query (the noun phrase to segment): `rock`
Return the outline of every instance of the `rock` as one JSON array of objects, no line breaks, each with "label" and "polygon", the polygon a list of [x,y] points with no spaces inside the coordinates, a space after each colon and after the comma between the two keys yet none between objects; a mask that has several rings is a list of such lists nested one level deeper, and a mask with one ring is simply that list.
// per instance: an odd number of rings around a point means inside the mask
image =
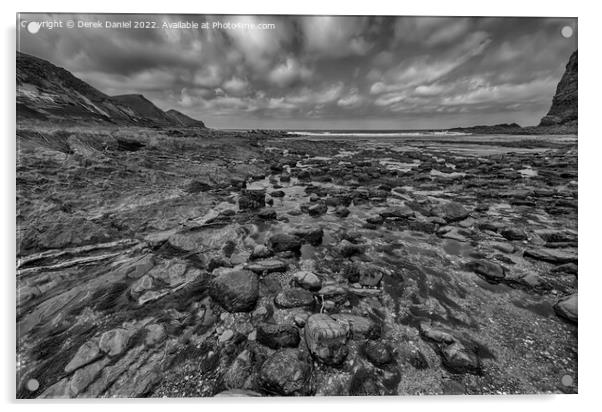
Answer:
[{"label": "rock", "polygon": [[294,318],[293,318],[295,325],[299,327],[299,328],[303,328],[305,325],[307,320],[310,315],[310,314],[306,312],[301,312],[303,313],[299,313],[295,314]]},{"label": "rock", "polygon": [[271,250],[264,245],[256,245],[253,250],[250,256],[250,259],[262,259],[270,257],[272,254]]},{"label": "rock", "polygon": [[497,281],[504,279],[505,275],[504,268],[496,263],[481,259],[477,259],[472,261],[467,264],[467,267],[474,272],[490,280]]},{"label": "rock", "polygon": [[435,328],[428,324],[423,321],[420,325],[420,335],[427,339],[437,343],[450,344],[454,343],[456,341],[455,337],[448,333],[440,329]]},{"label": "rock", "polygon": [[245,270],[225,272],[212,280],[210,287],[210,294],[213,299],[229,312],[244,312],[252,310],[259,296],[259,282],[256,274],[251,271]]},{"label": "rock", "polygon": [[329,284],[325,285],[316,293],[324,299],[329,299],[336,302],[340,303],[347,299],[348,292],[347,288],[343,286],[335,284]]},{"label": "rock", "polygon": [[293,279],[296,284],[301,287],[305,289],[314,291],[320,289],[322,285],[321,279],[313,273],[308,271],[298,271],[293,274]]},{"label": "rock", "polygon": [[281,198],[285,196],[285,192],[281,190],[275,190],[277,191],[272,191],[270,194],[271,197],[276,198]]},{"label": "rock", "polygon": [[342,218],[343,218],[347,217],[350,213],[350,212],[348,208],[344,206],[337,206],[335,209],[334,214],[339,217]]},{"label": "rock", "polygon": [[301,288],[289,288],[291,289],[286,289],[279,293],[274,299],[275,304],[280,308],[284,308],[303,307],[312,305],[314,301],[313,294],[306,290]]},{"label": "rock", "polygon": [[574,50],[565,68],[564,74],[557,86],[555,94],[552,101],[552,104],[547,114],[541,120],[539,126],[548,126],[567,125],[574,124],[576,130],[578,115],[578,52]]},{"label": "rock", "polygon": [[253,369],[252,354],[249,350],[243,350],[235,359],[226,371],[222,377],[223,382],[225,387],[229,389],[236,389],[243,388],[247,379],[251,374]]},{"label": "rock", "polygon": [[257,217],[263,220],[274,220],[277,218],[277,214],[275,210],[271,209],[267,208],[269,209],[263,209],[257,213]]},{"label": "rock", "polygon": [[363,348],[363,352],[366,357],[370,362],[376,366],[382,366],[392,362],[393,358],[392,352],[388,344],[381,341],[368,341]]},{"label": "rock", "polygon": [[152,346],[163,341],[166,337],[166,332],[164,327],[160,324],[150,324],[145,327],[146,330],[145,343],[148,346]]},{"label": "rock", "polygon": [[304,328],[305,332],[305,339],[309,350],[312,355],[321,362],[326,364],[335,366],[341,364],[348,354],[348,349],[346,345],[349,329],[347,324],[340,322],[325,314],[314,314],[309,317]]},{"label": "rock", "polygon": [[383,223],[384,222],[384,218],[380,215],[376,215],[366,218],[366,222],[369,224],[375,225],[379,225]]},{"label": "rock", "polygon": [[265,191],[262,189],[260,190],[242,189],[240,197],[238,201],[240,211],[241,210],[255,210],[260,209],[265,206]]},{"label": "rock", "polygon": [[291,251],[298,253],[300,251],[302,244],[301,240],[295,236],[283,233],[273,234],[269,239],[269,246],[274,252],[278,252]]},{"label": "rock", "polygon": [[298,330],[294,325],[280,324],[275,324],[263,323],[258,326],[256,338],[258,342],[273,349],[279,349],[285,347],[298,347],[300,339]]},{"label": "rock", "polygon": [[508,240],[513,241],[519,241],[526,240],[527,238],[527,234],[522,230],[514,228],[506,228],[501,231],[501,235]]},{"label": "rock", "polygon": [[576,253],[572,251],[567,251],[559,249],[539,248],[541,249],[537,249],[525,250],[523,254],[526,257],[551,263],[559,264],[570,263],[578,263],[578,257]]},{"label": "rock", "polygon": [[293,349],[282,349],[277,351],[265,361],[261,367],[259,375],[259,380],[261,388],[267,392],[279,395],[308,395],[308,386],[311,375],[311,365],[303,357],[299,352]]},{"label": "rock", "polygon": [[77,370],[75,372],[69,382],[70,396],[75,397],[88,387],[96,378],[109,361],[107,358],[105,358]]},{"label": "rock", "polygon": [[263,260],[259,260],[252,263],[246,265],[244,268],[258,274],[270,273],[277,272],[284,272],[288,269],[288,264],[280,260],[274,259],[267,259]]},{"label": "rock", "polygon": [[440,216],[448,223],[450,223],[462,220],[469,216],[469,212],[464,206],[459,203],[451,201],[443,205],[439,208],[440,212]]},{"label": "rock", "polygon": [[561,299],[554,305],[554,309],[558,316],[562,317],[574,323],[578,323],[578,295],[579,294],[575,293],[567,297]]},{"label": "rock", "polygon": [[515,252],[515,247],[511,243],[503,242],[492,242],[490,245],[491,247],[500,251],[504,253],[506,253],[510,254]]},{"label": "rock", "polygon": [[559,265],[552,269],[551,273],[564,273],[573,275],[577,276],[578,274],[578,268],[577,264],[573,263],[567,263],[565,264]]},{"label": "rock", "polygon": [[291,181],[291,177],[290,174],[283,173],[280,177],[280,182],[286,183]]},{"label": "rock", "polygon": [[308,207],[308,212],[310,216],[319,216],[324,214],[327,213],[328,208],[326,204],[322,202],[317,202],[317,203]]},{"label": "rock", "polygon": [[363,254],[365,247],[361,245],[354,244],[345,239],[340,242],[338,249],[340,254],[344,257],[350,257],[356,255]]},{"label": "rock", "polygon": [[370,287],[374,287],[378,286],[381,282],[383,274],[378,266],[370,264],[362,264],[359,269],[359,277],[358,281],[360,285]]},{"label": "rock", "polygon": [[104,352],[108,355],[112,357],[121,354],[127,346],[128,340],[129,342],[130,334],[124,329],[118,328],[106,332],[102,334],[100,339],[99,346],[100,350]]},{"label": "rock", "polygon": [[78,350],[70,362],[66,365],[64,369],[67,374],[95,360],[101,356],[99,345],[97,340],[92,340],[83,344]]},{"label": "rock", "polygon": [[220,343],[224,343],[228,341],[233,338],[234,334],[234,331],[230,329],[226,329],[226,330],[222,332],[218,338],[218,342]]},{"label": "rock", "polygon": [[322,228],[307,227],[303,227],[301,228],[297,228],[292,231],[293,235],[299,238],[304,242],[306,242],[314,246],[318,246],[322,244],[322,240],[323,238],[324,232]]},{"label": "rock", "polygon": [[381,332],[379,326],[369,318],[345,313],[337,313],[330,316],[338,322],[346,324],[351,333],[351,337],[354,339],[374,339],[379,337]]},{"label": "rock", "polygon": [[153,279],[150,275],[145,275],[133,283],[130,289],[130,295],[135,298],[136,298],[145,292],[153,288]]},{"label": "rock", "polygon": [[414,211],[406,205],[402,205],[404,206],[400,206],[392,207],[388,208],[379,213],[382,218],[387,219],[407,219],[414,216]]},{"label": "rock", "polygon": [[480,370],[480,361],[477,355],[472,351],[459,342],[455,342],[442,348],[441,349],[441,355],[443,364],[451,373],[468,373],[477,374]]}]

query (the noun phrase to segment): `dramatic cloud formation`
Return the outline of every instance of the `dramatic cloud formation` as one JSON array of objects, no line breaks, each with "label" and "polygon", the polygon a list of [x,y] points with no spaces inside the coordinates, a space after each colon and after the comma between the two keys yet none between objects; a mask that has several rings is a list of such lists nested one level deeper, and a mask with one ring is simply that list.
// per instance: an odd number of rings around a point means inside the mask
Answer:
[{"label": "dramatic cloud formation", "polygon": [[[490,123],[517,122],[526,125],[536,124],[549,107],[556,86],[570,55],[577,47],[577,21],[569,18],[524,18],[292,16],[59,15],[22,14],[21,19],[29,21],[108,21],[157,22],[157,29],[95,28],[43,28],[35,34],[19,28],[19,49],[65,68],[107,94],[142,93],[163,109],[174,108],[204,121],[212,128],[288,128],[389,129],[440,128]],[[182,22],[208,23],[209,27],[196,29],[173,28]],[[562,37],[561,30],[566,25],[575,29],[572,38]]]}]

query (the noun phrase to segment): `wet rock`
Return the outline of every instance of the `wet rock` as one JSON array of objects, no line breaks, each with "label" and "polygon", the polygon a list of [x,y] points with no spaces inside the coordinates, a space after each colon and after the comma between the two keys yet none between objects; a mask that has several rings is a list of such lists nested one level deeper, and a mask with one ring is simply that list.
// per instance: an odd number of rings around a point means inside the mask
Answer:
[{"label": "wet rock", "polygon": [[375,225],[379,225],[383,223],[384,222],[384,218],[380,215],[376,215],[366,218],[366,222],[369,224]]},{"label": "wet rock", "polygon": [[305,328],[305,339],[310,353],[318,360],[326,364],[335,366],[340,364],[346,357],[348,353],[348,349],[346,345],[349,328],[346,323],[339,322],[327,315],[323,314],[314,314],[308,318]]},{"label": "wet rock", "polygon": [[85,367],[79,369],[75,371],[69,382],[70,397],[75,397],[88,387],[96,378],[105,366],[108,364],[109,360],[105,358],[91,364]]},{"label": "wet rock", "polygon": [[133,283],[130,289],[130,295],[135,298],[141,295],[145,292],[153,288],[153,279],[150,275],[145,275]]},{"label": "wet rock", "polygon": [[326,213],[327,213],[328,208],[326,204],[322,202],[317,202],[317,203],[308,207],[308,214],[311,216],[320,216]]},{"label": "wet rock", "polygon": [[316,293],[324,299],[331,300],[335,302],[340,303],[346,300],[348,294],[348,290],[346,287],[336,284],[329,284],[325,285]]},{"label": "wet rock", "polygon": [[380,212],[380,216],[385,219],[407,219],[414,216],[414,211],[407,206],[403,205],[403,206],[390,207]]},{"label": "wet rock", "polygon": [[64,370],[68,373],[73,371],[97,359],[102,355],[97,340],[92,340],[83,344],[78,350],[74,356],[69,363],[65,366]]},{"label": "wet rock", "polygon": [[306,271],[298,271],[293,274],[293,279],[296,284],[302,288],[314,291],[320,289],[322,285],[321,279],[316,275],[312,272]]},{"label": "wet rock", "polygon": [[464,206],[459,203],[451,201],[439,207],[440,215],[447,223],[450,223],[462,220],[469,216],[469,212]]},{"label": "wet rock", "polygon": [[456,340],[454,336],[447,332],[440,329],[434,327],[424,322],[420,324],[420,335],[427,339],[437,343],[450,344],[454,343]]},{"label": "wet rock", "polygon": [[527,234],[522,230],[514,228],[506,228],[501,231],[501,235],[508,240],[513,241],[517,241],[526,240],[527,238]]},{"label": "wet rock", "polygon": [[160,324],[150,324],[145,327],[146,332],[145,341],[146,346],[152,346],[163,341],[166,337],[166,332],[164,327]]},{"label": "wet rock", "polygon": [[500,251],[506,253],[510,254],[515,252],[515,247],[511,243],[501,242],[492,242],[490,245],[491,247]]},{"label": "wet rock", "polygon": [[561,299],[554,305],[554,309],[558,316],[562,317],[574,323],[578,323],[578,294],[576,293]]},{"label": "wet rock", "polygon": [[301,353],[293,349],[281,349],[276,352],[265,361],[262,366],[259,375],[259,380],[261,388],[267,392],[279,395],[307,395],[311,371],[311,366]]},{"label": "wet rock", "polygon": [[276,198],[281,198],[285,196],[285,192],[281,190],[275,190],[277,191],[272,191],[270,194],[271,197]]},{"label": "wet rock", "polygon": [[291,181],[291,177],[290,174],[283,173],[280,177],[280,182],[287,183]]},{"label": "wet rock", "polygon": [[351,337],[354,339],[374,339],[380,336],[381,331],[378,325],[370,319],[366,317],[351,314],[341,313],[337,313],[330,316],[338,322],[346,324],[347,329],[349,329],[351,333]]},{"label": "wet rock", "polygon": [[350,213],[349,209],[343,206],[337,206],[334,211],[335,215],[341,218],[343,218],[347,217]]},{"label": "wet rock", "polygon": [[260,209],[265,206],[265,193],[264,189],[260,190],[242,189],[238,204],[240,210],[255,210]]},{"label": "wet rock", "polygon": [[471,261],[467,265],[467,267],[474,272],[484,277],[489,280],[496,281],[501,280],[505,278],[505,272],[503,267],[493,262],[488,261],[483,259],[479,259]]},{"label": "wet rock", "polygon": [[559,265],[552,269],[551,273],[562,273],[569,274],[577,276],[578,274],[578,268],[577,264],[573,263],[567,263],[565,264]]},{"label": "wet rock", "polygon": [[276,305],[281,308],[285,308],[304,307],[312,305],[314,301],[313,294],[305,289],[299,288],[289,288],[291,289],[286,289],[279,293],[274,299]]},{"label": "wet rock", "polygon": [[382,280],[383,274],[379,267],[375,265],[369,264],[360,265],[359,272],[359,277],[358,281],[362,286],[373,287],[379,286]]},{"label": "wet rock", "polygon": [[226,371],[222,377],[222,380],[225,387],[231,390],[236,389],[243,388],[246,382],[253,370],[252,353],[248,350],[243,350],[235,359]]},{"label": "wet rock", "polygon": [[366,357],[370,362],[376,366],[382,366],[392,362],[393,360],[393,355],[390,346],[382,341],[378,340],[379,341],[368,341],[363,347],[363,352]]},{"label": "wet rock", "polygon": [[245,270],[238,270],[224,273],[212,280],[210,287],[210,294],[213,299],[229,312],[244,312],[252,310],[258,298],[259,292],[259,282],[256,274],[251,271]]},{"label": "wet rock", "polygon": [[127,346],[128,340],[129,342],[130,334],[124,329],[118,328],[106,332],[101,335],[99,343],[99,347],[101,351],[112,357],[121,354]]},{"label": "wet rock", "polygon": [[344,257],[350,257],[356,255],[362,254],[364,252],[365,246],[361,245],[354,244],[345,239],[345,240],[341,241],[338,248],[339,253]]},{"label": "wet rock", "polygon": [[267,259],[263,260],[258,260],[245,266],[246,269],[258,274],[270,273],[277,272],[282,272],[286,271],[288,267],[287,263],[277,259]]},{"label": "wet rock", "polygon": [[300,227],[302,228],[297,228],[292,231],[293,235],[299,238],[304,242],[308,243],[314,246],[318,246],[321,245],[324,233],[323,228],[305,227]]},{"label": "wet rock", "polygon": [[577,263],[578,257],[576,253],[572,251],[567,251],[559,249],[539,248],[541,249],[535,249],[525,250],[523,254],[525,256],[533,259],[557,264],[572,263]]},{"label": "wet rock", "polygon": [[253,250],[250,256],[250,259],[262,259],[270,257],[272,255],[272,251],[267,247],[264,245],[256,245]]},{"label": "wet rock", "polygon": [[258,326],[256,338],[258,342],[273,349],[277,349],[285,347],[298,347],[300,339],[298,330],[294,325],[280,324],[275,324],[263,323]]},{"label": "wet rock", "polygon": [[480,360],[474,351],[466,347],[461,342],[455,342],[442,348],[441,349],[441,356],[443,364],[451,373],[468,373],[477,374],[480,370]]},{"label": "wet rock", "polygon": [[298,253],[300,251],[302,244],[301,240],[297,237],[289,234],[282,233],[278,233],[273,235],[269,238],[268,245],[274,252],[278,252],[291,251]]},{"label": "wet rock", "polygon": [[257,217],[263,220],[274,220],[277,218],[277,214],[275,210],[274,209],[266,208],[267,209],[263,209],[257,213]]},{"label": "wet rock", "polygon": [[218,342],[220,343],[224,343],[228,341],[234,337],[234,331],[230,329],[226,329],[226,330],[222,332],[218,338]]}]

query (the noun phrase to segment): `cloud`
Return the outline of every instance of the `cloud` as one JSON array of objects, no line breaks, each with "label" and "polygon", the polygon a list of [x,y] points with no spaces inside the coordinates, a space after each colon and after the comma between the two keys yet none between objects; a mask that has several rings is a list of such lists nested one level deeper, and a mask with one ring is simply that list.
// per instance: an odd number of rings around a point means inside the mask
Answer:
[{"label": "cloud", "polygon": [[305,81],[309,79],[312,74],[311,70],[306,67],[301,65],[296,59],[290,57],[283,63],[278,65],[271,70],[268,75],[268,78],[271,83],[280,87],[286,87],[297,81]]}]

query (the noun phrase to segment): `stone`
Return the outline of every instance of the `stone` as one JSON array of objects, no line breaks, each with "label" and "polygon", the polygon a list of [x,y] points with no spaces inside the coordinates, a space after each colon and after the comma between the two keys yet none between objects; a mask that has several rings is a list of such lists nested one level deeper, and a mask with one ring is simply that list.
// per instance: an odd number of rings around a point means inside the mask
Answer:
[{"label": "stone", "polygon": [[243,189],[239,198],[238,203],[240,210],[255,210],[260,209],[265,206],[265,192],[263,189],[259,190]]},{"label": "stone", "polygon": [[100,338],[99,345],[100,350],[112,357],[120,354],[124,351],[127,346],[130,336],[130,334],[124,329],[118,328],[103,333]]},{"label": "stone", "polygon": [[324,232],[322,228],[308,227],[300,227],[302,228],[297,228],[292,231],[293,235],[299,238],[304,242],[306,242],[314,246],[318,246],[322,244]]},{"label": "stone", "polygon": [[365,248],[363,245],[359,245],[352,243],[345,239],[340,242],[338,247],[339,253],[344,257],[350,257],[361,254],[363,253]]},{"label": "stone", "polygon": [[324,299],[329,299],[338,303],[342,302],[347,299],[348,292],[347,288],[343,286],[336,284],[329,284],[325,285],[316,293]]},{"label": "stone", "polygon": [[370,319],[366,317],[351,314],[341,313],[337,313],[330,316],[338,322],[346,324],[351,333],[351,337],[354,339],[374,339],[380,336],[381,331],[378,325]]},{"label": "stone", "polygon": [[505,278],[505,272],[503,267],[493,262],[488,261],[483,259],[479,259],[471,261],[467,265],[467,267],[474,272],[484,277],[488,280],[497,281],[501,280]]},{"label": "stone", "polygon": [[477,374],[480,370],[480,361],[478,356],[472,351],[459,342],[455,342],[442,348],[441,349],[442,364],[451,372],[454,373],[468,373]]},{"label": "stone", "polygon": [[278,272],[285,272],[288,267],[287,263],[277,259],[266,259],[264,260],[258,260],[252,263],[245,265],[245,269],[249,270],[255,273],[260,274]]},{"label": "stone", "polygon": [[302,244],[301,240],[297,237],[289,234],[282,233],[278,233],[273,235],[269,238],[268,245],[274,252],[278,252],[291,251],[298,253],[300,251]]},{"label": "stone", "polygon": [[382,218],[387,219],[407,219],[414,216],[414,211],[406,205],[401,206],[391,207],[384,210],[379,213]]},{"label": "stone", "polygon": [[375,225],[379,225],[383,223],[384,222],[384,218],[380,215],[376,215],[366,218],[366,222],[369,224]]},{"label": "stone", "polygon": [[370,362],[376,366],[382,366],[392,362],[393,360],[393,355],[390,347],[385,343],[379,340],[375,341],[368,341],[363,347],[363,352],[366,357]]},{"label": "stone", "polygon": [[146,346],[152,346],[163,341],[166,337],[166,332],[164,326],[160,324],[150,324],[145,327],[146,332],[145,341]]},{"label": "stone", "polygon": [[247,379],[251,374],[253,369],[252,354],[249,350],[243,350],[235,359],[227,369],[222,377],[223,382],[225,387],[229,389],[236,389],[243,388]]},{"label": "stone", "polygon": [[70,362],[66,365],[64,369],[67,374],[95,360],[101,356],[99,345],[97,340],[92,340],[83,344],[78,350]]},{"label": "stone", "polygon": [[131,285],[130,290],[130,295],[135,298],[139,296],[145,292],[153,288],[153,278],[148,275],[144,275]]},{"label": "stone", "polygon": [[527,234],[522,230],[514,228],[506,228],[501,231],[501,235],[508,240],[513,241],[517,241],[526,240],[527,238]]},{"label": "stone", "polygon": [[500,251],[504,253],[508,253],[509,254],[514,253],[516,249],[515,248],[513,244],[505,242],[492,242],[490,245],[491,247]]},{"label": "stone", "polygon": [[420,331],[420,335],[427,339],[437,343],[450,344],[454,343],[456,340],[454,336],[449,333],[442,330],[434,327],[424,322],[422,322],[419,329]]},{"label": "stone", "polygon": [[554,309],[557,315],[566,319],[574,323],[578,323],[578,295],[579,294],[575,293],[571,295],[561,299],[554,305]]},{"label": "stone", "polygon": [[253,250],[250,256],[250,259],[262,259],[270,257],[272,254],[271,250],[264,245],[256,245]]},{"label": "stone", "polygon": [[532,259],[543,261],[556,264],[575,263],[575,265],[578,261],[578,257],[576,252],[571,251],[567,251],[559,249],[541,248],[539,249],[532,249],[524,251],[523,255]]},{"label": "stone", "polygon": [[578,274],[578,265],[574,263],[565,263],[567,264],[562,264],[558,266],[557,266],[550,271],[553,273],[562,273],[569,274],[577,276]]},{"label": "stone", "polygon": [[218,342],[220,343],[224,343],[228,341],[234,337],[234,331],[230,329],[226,329],[226,330],[222,332],[218,338]]},{"label": "stone", "polygon": [[469,212],[464,206],[459,203],[451,201],[439,207],[440,215],[447,223],[450,223],[462,220],[469,216]]},{"label": "stone", "polygon": [[293,349],[282,349],[277,351],[265,361],[261,367],[259,375],[259,382],[262,389],[267,392],[272,394],[289,396],[294,395],[307,395],[308,391],[309,381],[311,377],[311,366],[301,353]]},{"label": "stone", "polygon": [[277,191],[272,191],[270,194],[271,197],[276,198],[281,198],[285,196],[285,192],[281,190],[275,190]]},{"label": "stone", "polygon": [[337,321],[328,315],[322,314],[314,314],[309,317],[304,328],[306,343],[310,352],[316,359],[325,364],[335,366],[340,365],[346,357],[348,353],[348,349],[346,345],[349,332],[349,326],[345,323]]},{"label": "stone", "polygon": [[254,307],[259,295],[259,281],[256,274],[248,270],[238,270],[224,273],[212,280],[210,286],[210,296],[224,308],[229,312],[246,312],[252,310]]},{"label": "stone", "polygon": [[104,358],[77,370],[75,372],[69,382],[70,397],[75,397],[88,387],[96,378],[109,361],[107,358]]},{"label": "stone", "polygon": [[350,212],[350,211],[347,207],[343,206],[337,206],[335,209],[334,214],[339,217],[342,218],[349,216]]},{"label": "stone", "polygon": [[298,271],[293,274],[293,279],[296,284],[301,287],[308,290],[315,291],[320,289],[322,285],[321,279],[316,275],[312,272],[308,271]]},{"label": "stone", "polygon": [[277,306],[281,308],[285,308],[304,307],[312,305],[314,301],[313,294],[305,289],[299,288],[289,288],[291,289],[286,289],[276,295],[274,301]]},{"label": "stone", "polygon": [[326,204],[322,202],[316,202],[318,203],[312,205],[308,207],[308,214],[311,216],[319,216],[324,214],[327,212],[328,208]]},{"label": "stone", "polygon": [[359,277],[358,281],[360,285],[368,287],[375,287],[380,285],[383,275],[383,274],[378,266],[370,264],[362,264],[359,269]]},{"label": "stone", "polygon": [[279,349],[285,347],[298,347],[300,340],[298,329],[294,325],[280,324],[275,324],[263,323],[258,326],[256,338],[258,342],[273,349]]},{"label": "stone", "polygon": [[257,213],[257,217],[263,220],[274,220],[277,218],[277,214],[275,210],[267,208],[268,209],[263,209]]}]

